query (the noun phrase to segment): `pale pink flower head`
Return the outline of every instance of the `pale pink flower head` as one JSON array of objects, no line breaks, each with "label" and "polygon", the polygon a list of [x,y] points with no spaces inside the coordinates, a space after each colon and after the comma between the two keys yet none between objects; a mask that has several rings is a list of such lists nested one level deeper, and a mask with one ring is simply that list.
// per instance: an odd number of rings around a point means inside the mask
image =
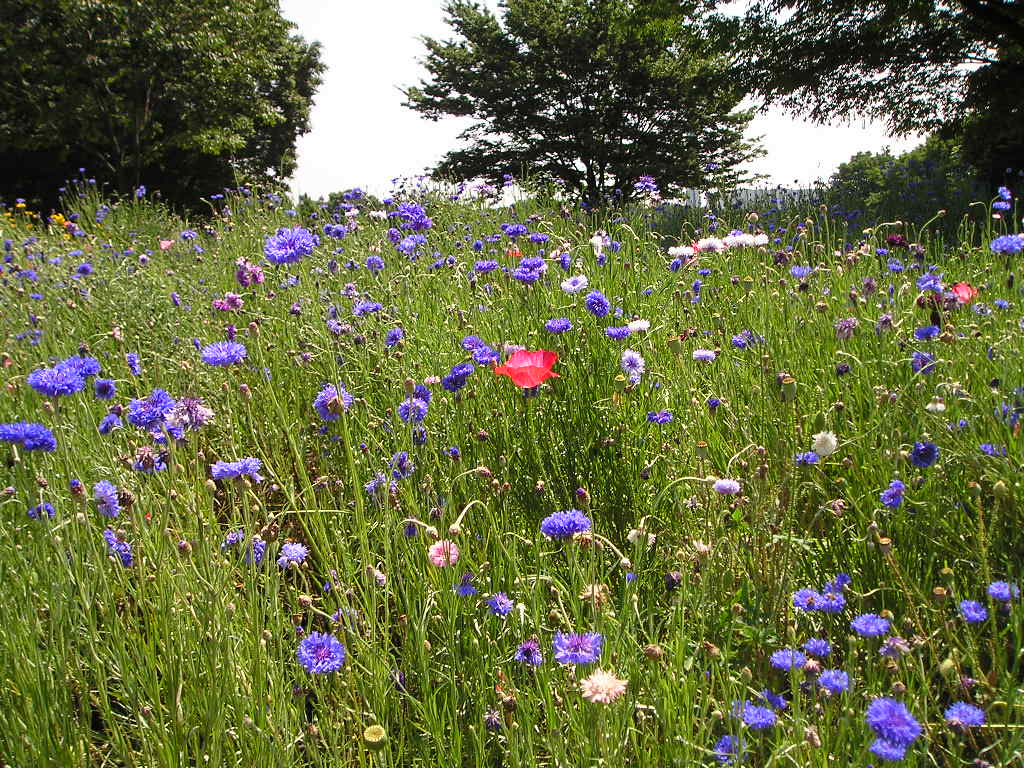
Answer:
[{"label": "pale pink flower head", "polygon": [[612,673],[598,668],[591,675],[580,682],[580,687],[583,697],[594,703],[609,704],[613,702],[625,693],[628,681],[619,679]]},{"label": "pale pink flower head", "polygon": [[459,555],[459,549],[456,543],[450,540],[442,539],[431,545],[428,550],[428,557],[432,564],[438,567],[445,567],[453,565],[458,561]]},{"label": "pale pink flower head", "polygon": [[162,238],[159,242],[160,249],[163,251],[170,249],[174,244],[175,240],[162,240]]}]

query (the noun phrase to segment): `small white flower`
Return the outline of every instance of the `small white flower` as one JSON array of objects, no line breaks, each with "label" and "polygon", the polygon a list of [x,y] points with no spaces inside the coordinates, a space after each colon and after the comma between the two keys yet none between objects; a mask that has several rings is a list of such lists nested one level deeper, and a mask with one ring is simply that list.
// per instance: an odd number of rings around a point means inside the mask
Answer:
[{"label": "small white flower", "polygon": [[693,256],[695,252],[694,248],[688,245],[672,246],[668,250],[668,254],[674,258],[688,258]]},{"label": "small white flower", "polygon": [[831,432],[827,431],[818,433],[813,436],[812,450],[822,458],[826,457],[832,454],[837,450],[838,444],[837,436]]},{"label": "small white flower", "polygon": [[584,290],[589,286],[588,278],[584,275],[576,275],[561,282],[561,287],[563,291],[570,294],[579,292]]},{"label": "small white flower", "polygon": [[627,326],[631,332],[647,331],[650,327],[650,322],[643,319],[638,319],[630,322]]},{"label": "small white flower", "polygon": [[593,249],[595,256],[600,256],[603,250],[605,243],[605,234],[602,230],[598,230],[589,241]]},{"label": "small white flower", "polygon": [[764,233],[760,233],[754,236],[754,246],[760,246],[767,245],[769,241],[768,235]]},{"label": "small white flower", "polygon": [[935,414],[937,414],[945,412],[946,408],[945,402],[943,398],[936,396],[931,399],[931,400],[925,407],[928,412]]},{"label": "small white flower", "polygon": [[702,252],[709,251],[715,252],[725,250],[726,246],[722,239],[711,237],[699,240],[696,245],[698,251]]}]

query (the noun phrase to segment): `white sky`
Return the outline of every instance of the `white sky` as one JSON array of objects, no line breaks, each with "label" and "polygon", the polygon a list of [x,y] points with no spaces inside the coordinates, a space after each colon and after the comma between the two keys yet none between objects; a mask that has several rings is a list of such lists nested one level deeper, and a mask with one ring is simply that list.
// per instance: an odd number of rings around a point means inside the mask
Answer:
[{"label": "white sky", "polygon": [[[442,0],[280,0],[284,16],[297,24],[299,33],[307,39],[320,41],[327,68],[312,111],[312,131],[298,140],[298,169],[292,182],[293,192],[317,197],[358,185],[379,193],[387,190],[393,177],[415,175],[436,163],[448,149],[458,146],[457,136],[469,122],[455,117],[431,123],[400,104],[405,100],[398,88],[418,84],[426,72],[417,61],[426,53],[419,36],[447,39],[453,36],[443,19]],[[826,176],[856,151],[876,151],[888,145],[895,151],[912,147],[917,141],[889,139],[880,124],[860,122],[841,126],[818,126],[774,111],[754,119],[750,127],[750,136],[762,136],[767,155],[751,164],[751,171],[768,175],[770,184],[801,185]]]}]

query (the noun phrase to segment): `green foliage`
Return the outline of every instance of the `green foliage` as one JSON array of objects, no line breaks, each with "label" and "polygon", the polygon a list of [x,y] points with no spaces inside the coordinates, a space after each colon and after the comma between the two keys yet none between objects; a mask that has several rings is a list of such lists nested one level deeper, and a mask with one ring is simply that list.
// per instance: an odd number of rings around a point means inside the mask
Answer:
[{"label": "green foliage", "polygon": [[[428,80],[406,90],[407,105],[433,121],[450,115],[474,120],[461,136],[469,145],[449,152],[436,169],[437,174],[501,182],[502,174],[531,175],[539,181],[560,180],[593,205],[617,189],[631,195],[633,182],[646,173],[655,176],[665,191],[674,185],[701,186],[710,176],[723,185],[740,179],[734,168],[757,152],[742,136],[751,114],[737,108],[744,94],[738,84],[724,76],[729,63],[728,37],[735,29],[700,0],[677,3],[637,0],[508,0],[501,20],[477,3],[457,0],[446,5],[447,20],[457,37],[445,42],[426,37]],[[710,175],[708,165],[719,167]]]},{"label": "green foliage", "polygon": [[[1024,77],[1024,4],[994,0],[960,0],[945,4],[930,0],[882,0],[868,4],[860,0],[760,0],[748,10],[738,69],[748,88],[771,102],[780,102],[798,114],[827,123],[863,114],[885,120],[893,131],[902,134],[943,129],[963,138],[965,125],[979,120],[1013,135],[1001,149],[991,172],[980,163],[990,184],[1000,181],[1007,168],[1024,169]],[[990,131],[966,133],[969,156],[991,153]]]},{"label": "green foliage", "polygon": [[866,152],[858,153],[841,165],[830,180],[824,196],[828,202],[856,224],[871,224],[881,221],[903,220],[920,224],[934,217],[939,210],[946,210],[948,224],[954,227],[971,203],[990,194],[974,178],[974,170],[963,160],[959,145],[953,141],[933,135],[920,146],[895,157],[887,150],[877,153]]},{"label": "green foliage", "polygon": [[209,0],[171,0],[155,3],[121,0],[100,3],[93,0],[12,0],[4,4],[5,17],[0,32],[0,160],[0,195],[10,200],[15,194],[53,205],[58,186],[84,165],[92,175],[112,181],[115,190],[125,193],[142,184],[159,189],[166,200],[182,204],[193,201],[196,190],[214,192],[236,183],[237,176],[256,183],[280,182],[294,172],[294,140],[309,129],[309,108],[323,71],[318,47],[291,33],[293,25],[281,16],[277,0],[239,0],[230,4]]},{"label": "green foliage", "polygon": [[[864,709],[876,697],[898,697],[924,726],[904,766],[1016,766],[1024,747],[1024,603],[986,598],[990,580],[1021,582],[1022,504],[1021,282],[1016,261],[993,257],[987,243],[1007,225],[977,211],[986,235],[946,249],[924,233],[920,263],[938,265],[946,286],[963,279],[981,290],[973,305],[919,303],[911,249],[898,252],[909,268],[892,274],[874,251],[905,230],[889,225],[862,237],[813,206],[785,212],[690,211],[671,240],[654,236],[640,210],[593,216],[560,199],[530,194],[511,209],[450,201],[447,192],[416,197],[434,223],[414,259],[399,252],[387,234],[404,220],[366,203],[341,244],[355,265],[379,255],[385,267],[330,270],[338,243],[325,237],[302,261],[277,268],[264,262],[265,283],[238,284],[236,261],[258,262],[268,233],[313,222],[288,215],[279,200],[230,193],[205,228],[179,219],[148,199],[104,203],[91,185],[76,185],[79,237],[16,208],[0,214],[11,256],[0,285],[0,425],[28,419],[51,428],[59,444],[53,453],[0,448],[0,760],[12,766],[322,768],[718,766],[712,747],[726,734],[742,738],[750,767],[842,768],[875,764]],[[468,335],[558,352],[557,377],[528,394],[480,363],[456,397],[435,380],[471,357],[462,341]],[[102,436],[96,424],[160,387],[176,399],[196,396],[215,414],[207,425],[168,442],[128,423]],[[119,392],[110,402],[82,392],[49,400],[27,385],[28,373],[74,354],[93,355]],[[783,672],[771,666],[770,654],[813,637],[832,644],[820,666],[848,673],[849,691],[826,696],[811,665]],[[762,228],[780,243],[702,252],[697,262],[673,273],[667,248],[692,239]],[[345,666],[327,676],[307,673],[295,656],[301,640],[313,631],[333,634],[347,647]],[[567,666],[551,658],[556,631],[601,632],[605,641],[598,664]],[[841,570],[853,578],[841,614],[794,610],[794,591],[821,587]],[[766,688],[789,699],[774,728],[755,732],[733,716],[733,701],[757,700]],[[559,285],[567,274],[584,274],[624,315],[598,319]],[[540,519],[568,507],[586,511],[593,534],[559,542],[540,535]],[[229,369],[205,365],[191,342],[222,341],[230,323],[247,358]],[[512,246],[547,265],[539,280],[524,285],[507,272],[473,273],[477,257],[513,266]],[[624,696],[609,705],[586,701],[579,683],[598,666],[629,682]],[[893,658],[879,653],[887,639],[855,636],[849,620],[864,613],[892,612]],[[408,451],[414,473],[373,497],[364,488],[398,451]],[[262,461],[263,482],[211,479],[212,464],[251,456]],[[410,383],[428,386],[431,397],[422,435],[399,417]],[[962,698],[986,710],[987,725],[958,731],[942,721],[945,707]],[[355,399],[331,422],[312,407],[324,382],[342,384]],[[124,491],[118,518],[103,517],[91,495],[99,479]],[[426,555],[436,537],[454,539],[461,551],[455,567],[436,567]],[[646,369],[636,386],[617,378],[626,346],[645,357]],[[281,569],[275,561],[288,540],[310,547],[303,567]],[[132,566],[110,555],[102,535],[108,527],[133,545]],[[914,466],[906,453],[921,439],[935,442],[940,452],[934,466]],[[544,659],[535,669],[513,659],[517,645],[535,635]],[[796,464],[822,430],[837,435],[815,464]],[[990,618],[967,625],[957,609],[963,598],[984,602]],[[549,242],[509,241],[500,225],[515,221]],[[885,507],[879,495],[896,477],[907,485],[900,507]],[[516,604],[507,617],[495,616],[484,601],[502,591]],[[634,318],[651,321],[617,342],[604,333]],[[377,753],[360,736],[372,723],[388,733]],[[708,476],[735,478],[740,494],[716,494]],[[912,332],[939,316],[943,338],[919,339]],[[245,561],[255,534],[267,543],[262,566]],[[544,329],[549,317],[570,317],[574,329],[557,335]],[[232,291],[243,303],[232,311],[213,310],[212,302]],[[54,518],[31,519],[26,511],[43,501],[55,506]],[[613,239],[599,259],[590,241],[597,228]],[[913,352],[934,355],[934,370],[914,372]],[[167,469],[141,472],[134,461],[156,455]],[[714,362],[693,360],[698,348],[719,350]],[[477,595],[453,591],[468,572]],[[130,373],[126,352],[140,355],[141,375]],[[564,273],[554,249],[569,253],[572,273]],[[376,313],[354,311],[368,298],[382,304]],[[479,255],[466,242],[496,236]],[[248,540],[226,547],[225,536],[241,530]],[[675,418],[656,424],[646,414],[663,410]],[[388,332],[398,326],[405,338],[388,347]],[[435,267],[435,250],[455,263]],[[816,267],[798,280],[792,266]]]}]

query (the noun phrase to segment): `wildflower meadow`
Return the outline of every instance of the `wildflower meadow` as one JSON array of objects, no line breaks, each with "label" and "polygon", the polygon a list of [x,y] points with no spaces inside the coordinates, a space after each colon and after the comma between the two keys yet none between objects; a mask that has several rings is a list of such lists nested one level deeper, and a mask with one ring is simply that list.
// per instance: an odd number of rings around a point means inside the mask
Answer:
[{"label": "wildflower meadow", "polygon": [[643,178],[632,201],[594,213],[547,188],[401,183],[382,201],[353,189],[339,205],[299,213],[283,198],[243,186],[205,199],[209,215],[181,220],[145,190],[109,200],[85,177],[68,184],[59,214],[38,214],[19,203],[3,211],[0,298],[0,766],[46,766],[1021,766],[1024,762],[1021,434],[1024,400],[1021,207],[1005,187],[956,224],[883,222],[856,229],[822,205],[690,207],[659,202],[656,179]]}]

